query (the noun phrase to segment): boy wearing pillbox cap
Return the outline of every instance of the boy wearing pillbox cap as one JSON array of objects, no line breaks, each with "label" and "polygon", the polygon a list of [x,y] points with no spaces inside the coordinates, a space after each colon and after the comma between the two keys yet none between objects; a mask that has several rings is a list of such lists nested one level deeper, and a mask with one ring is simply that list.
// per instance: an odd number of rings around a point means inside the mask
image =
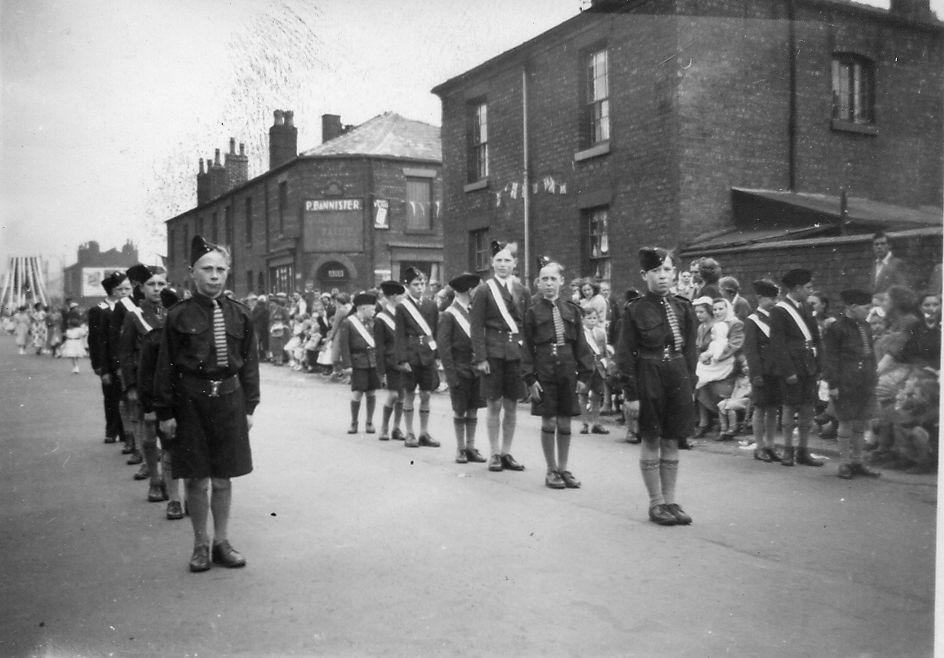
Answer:
[{"label": "boy wearing pillbox cap", "polygon": [[355,312],[343,320],[338,333],[340,351],[341,369],[351,371],[350,381],[352,394],[351,407],[351,425],[347,434],[356,434],[358,430],[358,417],[362,399],[366,394],[365,432],[372,435],[375,431],[372,421],[376,402],[375,392],[380,385],[377,369],[377,352],[373,326],[377,299],[374,294],[363,292],[354,295],[353,302]]},{"label": "boy wearing pillbox cap", "polygon": [[90,309],[88,313],[88,346],[91,365],[94,372],[100,379],[103,395],[106,426],[104,443],[116,443],[119,437],[124,440],[124,433],[119,408],[121,392],[120,384],[110,369],[106,358],[107,352],[108,329],[113,309],[120,298],[130,293],[131,286],[123,272],[113,271],[103,277],[102,286],[106,293],[106,299]]}]

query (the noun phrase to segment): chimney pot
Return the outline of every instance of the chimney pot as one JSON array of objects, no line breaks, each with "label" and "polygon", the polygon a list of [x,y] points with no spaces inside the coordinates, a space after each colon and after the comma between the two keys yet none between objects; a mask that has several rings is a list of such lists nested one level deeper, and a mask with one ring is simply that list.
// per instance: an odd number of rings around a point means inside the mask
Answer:
[{"label": "chimney pot", "polygon": [[293,122],[294,112],[293,110],[288,110],[284,112],[285,125],[290,126],[294,126]]},{"label": "chimney pot", "polygon": [[203,158],[199,158],[199,172],[200,174],[204,174],[204,162]]},{"label": "chimney pot", "polygon": [[235,140],[232,136],[229,141],[230,152],[231,154],[235,154]]},{"label": "chimney pot", "polygon": [[274,125],[278,126],[284,124],[283,114],[282,110],[274,110]]},{"label": "chimney pot", "polygon": [[240,142],[239,147],[239,152],[240,156],[244,156],[245,154],[245,144]]},{"label": "chimney pot", "polygon": [[220,157],[220,150],[218,147],[215,151],[214,162],[214,166],[221,166]]}]

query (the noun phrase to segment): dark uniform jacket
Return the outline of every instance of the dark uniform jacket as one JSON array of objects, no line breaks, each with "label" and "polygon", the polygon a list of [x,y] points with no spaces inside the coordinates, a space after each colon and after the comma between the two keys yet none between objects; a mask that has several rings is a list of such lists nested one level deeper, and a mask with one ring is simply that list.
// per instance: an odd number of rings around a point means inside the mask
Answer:
[{"label": "dark uniform jacket", "polygon": [[[367,369],[376,368],[378,360],[375,347],[371,347],[352,323],[353,316],[348,316],[341,324],[338,334],[340,348],[341,368]],[[361,321],[367,333],[373,335],[373,321]]]},{"label": "dark uniform jacket", "polygon": [[[770,341],[768,334],[770,333],[769,313],[759,308],[744,321],[745,338],[743,352],[747,361],[749,371],[752,381],[759,384],[764,383],[755,378],[775,375],[774,366],[768,353]],[[758,322],[766,328],[766,333],[758,326]]]},{"label": "dark uniform jacket", "polygon": [[812,338],[812,345],[807,345],[805,337],[790,313],[777,305],[770,311],[771,336],[769,354],[777,375],[784,379],[794,375],[805,377],[816,376],[821,369],[822,352],[818,327],[807,304],[798,305],[788,297],[784,297],[783,302],[793,305],[806,325]]},{"label": "dark uniform jacket", "polygon": [[142,307],[143,315],[152,328],[150,332],[141,337],[137,373],[138,398],[145,412],[154,411],[154,379],[163,331],[167,315],[166,309],[160,304],[150,306],[157,306],[153,310],[149,310],[149,305],[145,303]]},{"label": "dark uniform jacket", "polygon": [[[576,373],[578,380],[584,382],[588,381],[594,369],[594,355],[588,344],[582,325],[582,313],[580,307],[573,302],[559,298],[553,302],[539,296],[526,312],[523,324],[522,377],[529,387],[537,381],[553,381],[559,378],[557,369],[561,368],[570,373]],[[556,332],[553,320],[553,309],[555,305],[559,308],[564,326],[564,346],[556,345]]]},{"label": "dark uniform jacket", "polygon": [[107,334],[108,319],[111,314],[111,307],[107,301],[103,301],[88,310],[88,346],[91,366],[96,375],[106,374],[105,363],[105,342]]},{"label": "dark uniform jacket", "polygon": [[519,330],[517,335],[509,335],[509,329],[497,305],[487,282],[483,282],[473,291],[470,314],[471,318],[473,353],[473,360],[477,363],[493,358],[512,361],[521,359],[520,339],[521,327],[526,310],[530,305],[530,293],[516,280],[510,278],[511,284],[511,292],[499,284],[499,290],[510,315]]},{"label": "dark uniform jacket", "polygon": [[[473,367],[472,343],[471,338],[462,328],[451,311],[447,310],[440,315],[437,335],[438,351],[442,364],[447,383],[451,388],[459,385],[459,378],[473,379],[479,374]],[[448,308],[453,308],[468,321],[470,317],[469,310],[463,307],[456,301]]]},{"label": "dark uniform jacket", "polygon": [[859,328],[860,322],[842,315],[826,331],[824,337],[823,379],[828,383],[829,387],[843,390],[854,389],[871,391],[877,380],[875,353],[870,328],[865,321],[861,323],[868,347],[864,344]]},{"label": "dark uniform jacket", "polygon": [[155,304],[143,299],[140,305],[141,315],[140,319],[134,313],[126,312],[124,318],[117,351],[121,370],[123,390],[139,387],[139,364],[142,344],[146,336],[162,328],[166,312],[161,302]]},{"label": "dark uniform jacket", "polygon": [[628,303],[624,311],[619,339],[615,355],[616,364],[622,380],[627,402],[639,400],[639,383],[637,375],[637,364],[640,354],[657,356],[674,343],[673,333],[669,324],[664,305],[671,304],[679,324],[679,329],[684,342],[682,352],[689,374],[693,376],[697,361],[697,321],[692,304],[687,298],[674,295],[661,296],[648,291],[643,296]]},{"label": "dark uniform jacket", "polygon": [[160,421],[174,417],[175,393],[180,375],[209,380],[222,380],[237,375],[244,394],[247,413],[251,415],[260,401],[258,359],[253,328],[248,307],[225,296],[221,297],[226,333],[228,353],[226,368],[220,368],[217,364],[212,321],[214,300],[196,292],[191,299],[180,301],[168,311],[154,378],[154,406]]},{"label": "dark uniform jacket", "polygon": [[[434,302],[424,298],[417,302],[408,295],[397,305],[395,314],[396,326],[396,342],[395,347],[398,364],[408,363],[412,366],[429,366],[435,363],[436,358],[436,351],[430,347],[431,341],[435,341],[437,332],[439,312]],[[425,320],[432,332],[431,336],[427,336],[404,305],[412,304]]]},{"label": "dark uniform jacket", "polygon": [[[396,352],[396,326],[394,317],[383,308],[375,316],[373,328],[376,347],[376,365],[378,376],[382,378],[390,371],[394,371],[399,364]],[[388,325],[386,319],[392,324],[393,328]]]}]

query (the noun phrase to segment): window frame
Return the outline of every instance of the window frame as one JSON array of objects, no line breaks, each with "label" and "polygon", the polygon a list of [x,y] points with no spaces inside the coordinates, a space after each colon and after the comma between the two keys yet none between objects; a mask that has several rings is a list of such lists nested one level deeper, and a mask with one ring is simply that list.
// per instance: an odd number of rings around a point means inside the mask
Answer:
[{"label": "window frame", "polygon": [[468,102],[466,111],[467,115],[466,120],[467,125],[466,134],[467,157],[466,182],[472,184],[487,180],[489,175],[488,122],[488,104],[486,98],[478,98]]},{"label": "window frame", "polygon": [[[434,192],[433,179],[422,177],[407,176],[405,180],[404,192],[405,202],[404,216],[405,214],[404,227],[404,233],[431,233],[434,229],[433,220],[434,198]],[[411,199],[409,193],[411,183],[416,184],[424,184],[428,193],[425,203],[425,211],[427,220],[424,226],[411,225],[411,217],[415,216],[411,202],[416,203],[420,202]]]},{"label": "window frame", "polygon": [[[605,43],[600,43],[583,50],[581,59],[582,75],[581,106],[582,110],[581,123],[581,144],[584,150],[610,143],[611,139],[609,73],[609,49]],[[594,60],[602,55],[602,66]],[[602,80],[603,93],[600,93],[598,83]],[[602,74],[598,71],[602,68]]]},{"label": "window frame", "polygon": [[831,117],[834,125],[855,127],[872,128],[876,126],[875,99],[875,62],[871,58],[855,52],[842,51],[833,53],[830,63],[831,107]]},{"label": "window frame", "polygon": [[491,267],[489,230],[488,227],[469,231],[469,271],[486,277]]},{"label": "window frame", "polygon": [[582,213],[582,230],[585,242],[584,250],[585,274],[611,286],[612,282],[612,268],[613,258],[609,243],[610,209],[608,205],[603,205],[584,209]]}]

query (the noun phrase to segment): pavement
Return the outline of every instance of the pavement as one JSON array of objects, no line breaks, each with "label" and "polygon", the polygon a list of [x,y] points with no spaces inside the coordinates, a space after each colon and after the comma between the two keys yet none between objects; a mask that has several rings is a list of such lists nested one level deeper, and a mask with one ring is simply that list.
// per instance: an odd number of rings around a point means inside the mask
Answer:
[{"label": "pavement", "polygon": [[[229,537],[249,562],[244,569],[192,574],[186,568],[192,537],[188,521],[166,521],[163,504],[145,503],[146,485],[135,481],[117,446],[103,444],[100,390],[85,361],[78,376],[61,360],[16,355],[12,338],[0,337],[0,654],[4,656],[286,656],[718,656],[929,656],[934,650],[934,587],[937,478],[888,471],[878,480],[836,478],[834,460],[822,468],[764,465],[733,445],[706,442],[680,455],[679,500],[696,521],[689,527],[659,527],[646,520],[647,502],[638,469],[638,446],[626,444],[621,430],[605,436],[575,435],[570,469],[584,482],[580,490],[551,491],[544,487],[537,419],[520,412],[514,455],[528,467],[523,473],[489,473],[483,465],[455,465],[448,396],[435,395],[430,427],[444,447],[411,449],[364,434],[347,436],[349,390],[314,376],[263,365],[261,403],[252,436],[255,472],[234,481],[234,508]],[[478,446],[488,445],[481,422]]]}]

